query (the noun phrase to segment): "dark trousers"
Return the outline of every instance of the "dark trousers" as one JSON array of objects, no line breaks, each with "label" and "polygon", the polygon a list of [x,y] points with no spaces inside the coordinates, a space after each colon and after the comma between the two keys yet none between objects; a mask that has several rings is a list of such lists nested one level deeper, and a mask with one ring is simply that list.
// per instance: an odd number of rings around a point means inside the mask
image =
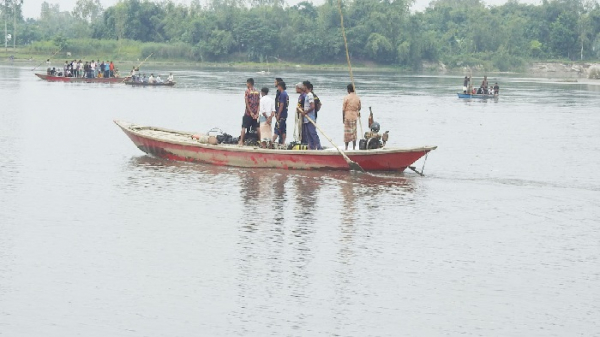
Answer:
[{"label": "dark trousers", "polygon": [[321,150],[322,148],[318,134],[316,128],[313,124],[309,122],[310,123],[304,123],[303,126],[302,136],[306,141],[308,145],[308,148],[312,150]]}]

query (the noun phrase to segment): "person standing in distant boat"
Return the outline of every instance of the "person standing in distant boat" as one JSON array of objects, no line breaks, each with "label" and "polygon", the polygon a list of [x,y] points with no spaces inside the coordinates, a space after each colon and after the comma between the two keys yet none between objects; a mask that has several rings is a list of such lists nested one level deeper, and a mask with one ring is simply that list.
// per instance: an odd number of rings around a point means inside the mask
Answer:
[{"label": "person standing in distant boat", "polygon": [[499,93],[500,88],[497,82],[496,82],[493,88],[494,92],[493,90],[494,95],[498,95]]},{"label": "person standing in distant boat", "polygon": [[344,98],[343,105],[343,113],[344,135],[345,150],[348,150],[348,146],[351,141],[352,143],[354,151],[356,146],[357,132],[357,121],[360,116],[361,104],[360,98],[356,95],[355,90],[353,84],[348,84],[347,89],[348,95]]},{"label": "person standing in distant boat", "polygon": [[470,81],[468,77],[466,75],[463,82],[463,93],[466,94],[467,94],[468,90],[469,83]]},{"label": "person standing in distant boat", "polygon": [[252,130],[256,130],[258,125],[257,120],[259,116],[259,111],[260,95],[258,91],[254,88],[254,82],[253,78],[248,78],[246,83],[247,89],[245,92],[245,111],[242,122],[242,127],[241,134],[238,145],[243,145],[246,132]]},{"label": "person standing in distant boat", "polygon": [[488,90],[489,84],[487,78],[487,76],[484,76],[484,78],[482,82],[480,87],[483,88],[483,94],[488,94]]}]

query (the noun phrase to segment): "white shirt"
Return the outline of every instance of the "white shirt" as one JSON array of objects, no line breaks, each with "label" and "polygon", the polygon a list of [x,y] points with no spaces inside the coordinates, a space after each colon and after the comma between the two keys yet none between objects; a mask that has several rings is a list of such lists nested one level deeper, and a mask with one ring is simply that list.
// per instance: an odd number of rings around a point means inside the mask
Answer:
[{"label": "white shirt", "polygon": [[270,96],[266,95],[261,97],[260,101],[259,114],[259,122],[262,122],[261,123],[266,121],[266,119],[263,115],[263,113],[266,113],[267,117],[271,116],[271,114],[275,112],[275,105],[274,101]]}]

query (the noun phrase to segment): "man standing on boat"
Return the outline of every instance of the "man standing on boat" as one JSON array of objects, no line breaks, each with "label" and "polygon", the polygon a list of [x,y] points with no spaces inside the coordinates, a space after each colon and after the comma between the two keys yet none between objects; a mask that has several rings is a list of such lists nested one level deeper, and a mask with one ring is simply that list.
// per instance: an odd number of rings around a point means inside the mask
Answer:
[{"label": "man standing on boat", "polygon": [[284,80],[281,78],[275,78],[275,80],[274,87],[275,87],[277,91],[276,90],[275,101],[275,106],[277,112],[279,107],[278,105],[280,92],[278,84]]},{"label": "man standing on boat", "polygon": [[466,94],[467,94],[468,89],[470,80],[466,75],[463,82],[463,93]]},{"label": "man standing on boat", "polygon": [[481,88],[483,88],[483,94],[488,94],[488,89],[489,85],[488,83],[487,76],[484,76],[484,78],[481,84]]},{"label": "man standing on boat", "polygon": [[318,117],[318,113],[320,110],[322,106],[322,104],[319,97],[314,93],[313,88],[314,88],[312,83],[310,81],[306,81],[302,83],[304,83],[308,90],[313,95],[315,103],[315,117],[314,121],[316,122]]},{"label": "man standing on boat", "polygon": [[253,78],[249,78],[246,83],[247,89],[245,92],[245,113],[243,117],[242,123],[242,127],[240,139],[238,144],[243,145],[244,143],[245,133],[250,130],[256,130],[258,125],[257,120],[259,116],[259,109],[260,95],[258,91],[254,88],[254,82]]},{"label": "man standing on boat", "polygon": [[305,137],[307,141],[309,150],[322,150],[322,149],[315,125],[309,121],[307,117],[309,117],[314,123],[315,119],[315,113],[316,115],[314,96],[306,86],[302,85],[303,91],[305,95],[303,109],[301,110],[301,114],[303,117],[303,127],[302,132]]},{"label": "man standing on boat", "polygon": [[272,139],[272,120],[275,115],[275,103],[272,98],[268,94],[269,90],[266,86],[261,89],[260,108],[259,113],[260,137],[261,147],[266,148]]},{"label": "man standing on boat", "polygon": [[353,149],[354,151],[356,146],[357,132],[357,121],[360,115],[361,105],[360,98],[356,95],[355,90],[353,84],[348,84],[347,89],[348,95],[344,98],[343,105],[343,114],[344,134],[345,150],[349,150],[348,149],[349,142],[352,142]]},{"label": "man standing on boat", "polygon": [[496,82],[493,88],[494,91],[493,92],[494,95],[498,95],[499,93],[500,88],[499,87],[498,83]]},{"label": "man standing on boat", "polygon": [[[307,143],[305,139],[305,135],[303,135],[303,125],[302,120],[303,120],[301,112],[303,109],[306,96],[304,92],[304,86],[301,82],[296,84],[295,88],[297,93],[299,94],[298,101],[296,109],[296,128],[295,135],[297,132],[297,137],[296,141],[300,141],[302,145]],[[293,136],[296,137],[296,135]]]},{"label": "man standing on boat", "polygon": [[274,143],[279,137],[279,144],[285,144],[286,136],[286,131],[287,127],[286,122],[288,114],[289,101],[289,97],[286,91],[286,85],[284,81],[280,81],[278,84],[278,102],[276,102],[276,124],[273,139]]}]

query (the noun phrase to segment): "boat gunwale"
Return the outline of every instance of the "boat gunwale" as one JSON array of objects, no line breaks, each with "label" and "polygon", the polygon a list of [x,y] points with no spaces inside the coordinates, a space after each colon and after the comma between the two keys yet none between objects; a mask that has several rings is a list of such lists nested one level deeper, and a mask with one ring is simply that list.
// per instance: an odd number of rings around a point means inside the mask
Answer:
[{"label": "boat gunwale", "polygon": [[[191,137],[194,133],[190,132],[184,132],[165,128],[149,126],[143,126],[117,120],[113,122],[127,133],[131,133],[139,137],[149,139],[156,141],[185,146],[189,146],[218,151],[239,152],[247,152],[265,154],[285,154],[289,155],[293,150],[293,154],[302,155],[335,156],[341,155],[337,151],[331,150],[324,151],[308,150],[296,150],[266,149],[258,147],[240,146],[233,144],[219,145],[206,144],[195,142],[186,142],[174,140],[168,140],[158,137],[145,134],[139,131],[148,130],[157,131],[187,136]],[[370,156],[387,154],[404,153],[423,152],[427,153],[437,149],[437,146],[424,146],[422,147],[401,149],[403,148],[387,148],[367,150],[359,150],[343,151],[349,156]]]},{"label": "boat gunwale", "polygon": [[460,98],[498,98],[499,96],[499,94],[473,94],[457,93],[459,99]]}]

